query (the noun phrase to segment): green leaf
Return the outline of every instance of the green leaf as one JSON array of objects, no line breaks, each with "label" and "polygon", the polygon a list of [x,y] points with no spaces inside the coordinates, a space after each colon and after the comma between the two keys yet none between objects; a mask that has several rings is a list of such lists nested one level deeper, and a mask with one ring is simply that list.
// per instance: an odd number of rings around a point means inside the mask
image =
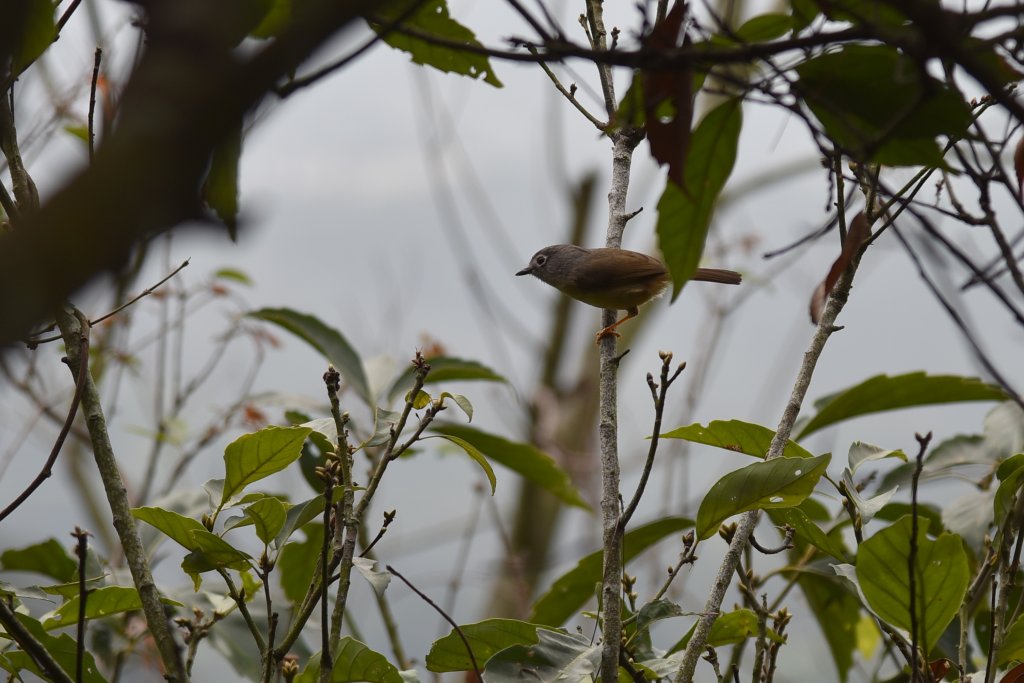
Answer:
[{"label": "green leaf", "polygon": [[642,633],[648,629],[655,622],[676,617],[685,616],[687,613],[677,604],[665,599],[659,599],[643,604],[636,614],[635,629],[637,633]]},{"label": "green leaf", "polygon": [[1005,393],[998,387],[986,384],[977,379],[946,375],[930,376],[923,372],[915,372],[897,376],[879,375],[824,399],[816,405],[819,411],[803,428],[796,438],[800,439],[831,424],[862,415],[907,407],[967,401],[994,401],[1006,399]]},{"label": "green leaf", "polygon": [[226,475],[219,507],[223,507],[231,498],[240,493],[248,485],[284,469],[301,456],[303,443],[312,430],[307,427],[281,427],[271,426],[254,433],[243,435],[226,447],[224,458]]},{"label": "green leaf", "polygon": [[221,268],[213,273],[213,277],[216,279],[230,280],[243,285],[252,285],[253,283],[252,279],[243,271],[233,268]]},{"label": "green leaf", "polygon": [[78,563],[56,539],[52,538],[45,541],[20,549],[7,550],[0,554],[0,564],[6,571],[18,571],[33,572],[56,579],[59,582],[69,582],[76,574]]},{"label": "green leaf", "polygon": [[283,502],[272,496],[267,496],[244,508],[244,514],[253,521],[257,535],[265,545],[269,545],[283,528],[286,521],[286,508]]},{"label": "green leaf", "polygon": [[839,578],[822,576],[812,572],[801,572],[798,583],[814,616],[814,620],[822,630],[837,670],[838,680],[845,683],[853,663],[853,654],[858,642],[856,631],[862,609],[857,597]]},{"label": "green leaf", "polygon": [[826,533],[812,521],[797,507],[770,510],[769,515],[773,523],[780,526],[786,524],[794,528],[795,532],[794,541],[806,543],[842,562],[849,562],[848,552],[839,539],[835,539]]},{"label": "green leaf", "polygon": [[537,629],[538,642],[534,645],[513,645],[498,652],[488,660],[484,669],[484,681],[508,681],[523,680],[524,668],[529,670],[531,679],[538,681],[598,681],[602,646],[600,642],[594,643],[586,636],[543,629]]},{"label": "green leaf", "polygon": [[20,26],[9,34],[14,38],[11,50],[11,74],[18,75],[30,65],[53,43],[57,36],[54,18],[55,4],[50,0],[24,0],[21,7],[8,7],[8,11],[21,12],[14,15],[20,22]]},{"label": "green leaf", "polygon": [[906,462],[907,458],[906,454],[901,450],[897,449],[896,450],[884,449],[878,446],[859,441],[855,441],[851,445],[848,455],[848,466],[852,473],[855,473],[861,465],[867,462],[872,462],[891,457]]},{"label": "green leaf", "polygon": [[[460,24],[449,16],[447,2],[443,0],[429,0],[411,5],[416,0],[402,0],[397,2],[377,4],[376,8],[380,14],[370,25],[381,37],[383,41],[395,48],[409,53],[414,63],[428,65],[441,71],[455,73],[476,79],[482,77],[485,82],[496,87],[502,87],[487,57],[454,47],[441,46],[403,33],[399,30],[386,31],[388,23],[402,18],[402,26],[451,42],[473,47],[482,47],[471,30]],[[405,17],[411,8],[412,13]]]},{"label": "green leaf", "polygon": [[[77,642],[66,633],[54,636],[45,631],[39,621],[21,613],[15,613],[16,618],[26,628],[45,650],[71,678],[75,678],[77,655]],[[45,677],[29,655],[22,651],[5,651],[0,661],[0,666],[10,672],[29,671],[43,680],[51,680]],[[87,650],[84,654],[82,683],[106,683],[106,679],[99,673],[92,653]]]},{"label": "green leaf", "polygon": [[331,683],[365,682],[370,683],[404,683],[397,668],[392,664],[381,654],[372,650],[362,643],[349,636],[345,636],[340,641],[330,678]]},{"label": "green leaf", "polygon": [[[593,596],[594,586],[601,581],[603,552],[598,550],[582,558],[575,567],[554,581],[548,591],[536,601],[528,621],[540,624],[555,626],[561,624],[582,607]],[[652,545],[671,534],[676,534],[694,525],[692,520],[680,517],[669,517],[640,526],[626,532],[623,542],[623,563],[628,562]]]},{"label": "green leaf", "polygon": [[[115,586],[107,586],[89,591],[86,602],[86,619],[93,619],[119,613],[142,609],[141,600],[135,587]],[[43,623],[44,628],[48,630],[71,625],[77,623],[80,602],[80,598],[76,595],[51,614]]]},{"label": "green leaf", "polygon": [[[796,23],[790,15],[779,13],[765,13],[751,18],[742,24],[735,32],[736,39],[741,43],[754,43],[770,41],[781,37],[793,29]],[[725,39],[731,39],[727,35]]]},{"label": "green leaf", "polygon": [[312,582],[314,571],[320,558],[323,541],[323,524],[311,523],[302,528],[306,536],[306,541],[292,541],[284,545],[277,564],[277,571],[283,591],[290,602],[298,604],[304,597]]},{"label": "green leaf", "polygon": [[[714,623],[708,637],[708,646],[717,647],[739,643],[743,640],[757,633],[757,615],[750,609],[738,609],[731,612],[721,614]],[[682,639],[669,649],[668,653],[675,653],[684,649],[688,643],[696,627],[696,622]],[[780,639],[775,633],[775,639]]]},{"label": "green leaf", "polygon": [[762,462],[757,462],[727,474],[714,484],[701,503],[697,518],[697,535],[702,540],[715,534],[723,521],[732,516],[749,510],[791,507],[797,505],[810,495],[818,481],[825,472],[831,458],[830,453],[811,458],[778,458]]},{"label": "green leaf", "polygon": [[875,45],[848,45],[804,61],[796,68],[799,78],[797,85],[807,105],[822,124],[829,135],[859,161],[899,166],[914,165],[942,166],[942,154],[935,141],[937,135],[958,137],[963,135],[971,120],[970,108],[956,92],[945,87],[941,81],[925,74],[912,58],[889,46]]},{"label": "green leaf", "polygon": [[249,567],[249,562],[252,558],[247,554],[237,549],[220,537],[206,530],[193,530],[191,533],[197,552],[201,553],[205,561],[209,562],[213,568],[225,568],[244,569]]},{"label": "green leaf", "polygon": [[1000,666],[1012,661],[1019,661],[1024,660],[1024,616],[1019,616],[1010,626],[1005,633],[999,650],[996,664]]},{"label": "green leaf", "polygon": [[997,476],[1000,482],[995,495],[993,504],[994,520],[1001,522],[1010,512],[1016,497],[1024,483],[1024,453],[1013,456],[1002,463],[997,470]]},{"label": "green leaf", "polygon": [[271,0],[270,7],[260,23],[250,34],[252,37],[264,39],[274,37],[286,26],[291,22],[293,0]]},{"label": "green leaf", "polygon": [[[324,508],[324,496],[320,495],[289,507],[286,514],[286,522],[277,535],[274,542],[278,548],[282,547],[296,530],[303,527],[322,513]],[[335,497],[343,494],[342,489],[335,489]]]},{"label": "green leaf", "polygon": [[239,208],[238,196],[239,192],[238,179],[239,162],[242,150],[243,125],[240,120],[214,148],[206,178],[202,187],[202,198],[207,205],[227,227],[232,240],[237,241],[237,219]]},{"label": "green leaf", "polygon": [[489,482],[492,495],[494,495],[496,488],[496,478],[492,468],[487,460],[481,452],[469,442],[459,437],[447,435],[441,435],[435,438],[443,438],[460,447],[473,460],[477,463],[484,472]]},{"label": "green leaf", "polygon": [[132,515],[136,518],[153,526],[180,545],[189,550],[197,549],[192,535],[192,531],[207,531],[202,523],[196,520],[171,511],[156,507],[141,507],[132,509]]},{"label": "green leaf", "polygon": [[661,250],[673,281],[672,301],[676,299],[687,281],[692,277],[701,259],[714,207],[735,163],[738,139],[742,124],[742,105],[740,99],[730,99],[721,104],[706,115],[693,133],[685,167],[685,187],[681,188],[668,181],[658,204],[657,232]]},{"label": "green leaf", "polygon": [[248,313],[250,317],[261,319],[275,324],[297,336],[315,349],[334,365],[352,388],[370,407],[374,404],[365,370],[359,355],[340,332],[328,326],[315,317],[286,308],[264,308]]},{"label": "green leaf", "polygon": [[[450,381],[479,381],[508,382],[505,378],[488,367],[475,361],[452,357],[434,357],[427,360],[431,369],[425,380],[425,384],[431,384]],[[414,385],[415,368],[410,364],[406,370],[394,380],[388,392],[388,399],[392,400],[407,393]]]},{"label": "green leaf", "polygon": [[567,473],[559,467],[551,457],[529,444],[513,442],[468,426],[444,423],[434,423],[429,429],[446,437],[454,437],[468,443],[488,458],[518,473],[525,478],[557,497],[565,503],[589,510],[590,508],[573,485]]},{"label": "green leaf", "polygon": [[[545,628],[541,625],[513,619],[495,618],[471,624],[460,625],[460,630],[468,642],[478,665],[483,665],[497,652],[513,645],[532,645],[538,642],[537,630]],[[426,667],[430,672],[441,673],[472,670],[472,664],[465,645],[454,628],[449,634],[433,642],[429,652],[426,657]]]},{"label": "green leaf", "polygon": [[[925,653],[929,654],[943,632],[959,610],[970,579],[968,559],[959,536],[943,533],[934,540],[927,537],[928,520],[920,518],[916,538],[915,577],[915,601],[916,623]],[[867,539],[860,545],[857,556],[856,575],[865,599],[874,612],[891,625],[909,631],[911,627],[909,570],[909,557],[912,535],[912,517],[907,516]]]},{"label": "green leaf", "polygon": [[391,411],[378,407],[375,409],[374,424],[374,434],[361,446],[368,447],[380,446],[389,442],[391,438],[391,430],[396,427],[401,418],[402,413],[398,411]]},{"label": "green leaf", "polygon": [[[663,434],[661,438],[675,438],[716,447],[764,459],[776,432],[760,425],[737,420],[719,421],[711,421],[707,426],[696,423],[678,428]],[[782,457],[790,457],[809,458],[813,455],[791,439],[784,448]]]},{"label": "green leaf", "polygon": [[472,422],[473,412],[473,408],[471,403],[468,398],[459,394],[455,394],[445,391],[440,395],[439,400],[443,402],[446,398],[450,398],[466,415],[469,422]]},{"label": "green leaf", "polygon": [[427,407],[432,402],[432,397],[426,392],[422,390],[419,390],[414,398],[410,396],[411,392],[408,393],[405,397],[405,402],[409,403],[411,398],[412,407],[416,410],[421,410]]}]

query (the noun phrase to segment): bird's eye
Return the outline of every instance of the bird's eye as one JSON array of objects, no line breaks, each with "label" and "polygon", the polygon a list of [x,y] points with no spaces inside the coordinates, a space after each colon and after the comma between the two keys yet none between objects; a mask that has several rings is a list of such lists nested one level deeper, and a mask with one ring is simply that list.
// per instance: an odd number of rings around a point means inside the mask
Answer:
[{"label": "bird's eye", "polygon": [[546,261],[547,261],[547,257],[543,255],[540,255],[536,257],[536,264],[539,266],[543,266]]}]

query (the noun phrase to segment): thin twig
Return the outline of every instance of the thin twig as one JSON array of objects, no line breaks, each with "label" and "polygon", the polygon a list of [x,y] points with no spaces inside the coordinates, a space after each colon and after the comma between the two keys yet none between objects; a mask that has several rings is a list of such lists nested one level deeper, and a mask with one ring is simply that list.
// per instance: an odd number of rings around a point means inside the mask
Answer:
[{"label": "thin twig", "polygon": [[401,580],[415,593],[432,607],[451,625],[462,641],[465,647],[472,664],[478,680],[483,680],[481,671],[478,665],[471,647],[466,637],[458,625],[445,611],[423,592],[418,589],[407,579],[390,565],[386,565],[386,570]]},{"label": "thin twig", "polygon": [[88,540],[89,533],[77,526],[71,535],[76,538],[76,547],[75,552],[78,559],[78,586],[79,608],[77,619],[76,648],[76,683],[82,683],[84,674],[85,644],[86,612],[88,591],[86,583],[86,571]]},{"label": "thin twig", "polygon": [[[96,93],[99,77],[102,54],[102,48],[97,47],[95,51],[93,72],[91,82],[88,115],[88,124],[87,128],[88,138],[88,150],[89,162],[92,163],[94,159],[95,153],[94,145],[95,139],[94,118],[96,102]],[[81,0],[76,0],[76,4]]]},{"label": "thin twig", "polygon": [[[145,297],[153,293],[161,286],[190,264],[190,259],[186,259],[185,261],[169,274],[152,286],[144,290],[135,297],[113,310],[94,320],[87,321],[90,328],[110,318]],[[39,339],[30,339],[25,342],[30,348],[34,348],[38,345],[58,340],[62,338],[59,334],[50,337]]]},{"label": "thin twig", "polygon": [[76,387],[68,414],[48,457],[43,467],[37,476],[19,496],[0,512],[0,522],[13,512],[39,488],[45,480],[51,476],[53,467],[76,417],[79,405],[81,402],[85,385],[85,378],[88,371],[88,338],[83,335],[80,342],[79,356],[84,359],[80,365],[75,379]]},{"label": "thin twig", "polygon": [[931,431],[925,435],[914,434],[919,446],[919,451],[916,458],[911,488],[911,534],[907,564],[909,592],[909,606],[911,629],[911,682],[920,680],[919,647],[920,643],[916,610],[916,582],[917,578],[916,565],[918,548],[917,541],[919,520],[918,515],[918,487],[925,454],[932,437]]}]

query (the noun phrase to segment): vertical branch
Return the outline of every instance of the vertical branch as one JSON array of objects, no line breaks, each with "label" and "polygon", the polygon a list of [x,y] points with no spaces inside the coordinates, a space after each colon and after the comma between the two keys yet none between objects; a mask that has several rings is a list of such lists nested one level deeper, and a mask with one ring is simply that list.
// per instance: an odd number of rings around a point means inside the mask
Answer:
[{"label": "vertical branch", "polygon": [[[186,683],[188,680],[180,650],[174,639],[132,515],[124,484],[119,471],[107,429],[98,390],[90,373],[85,373],[82,400],[82,410],[91,439],[93,453],[110,509],[114,528],[117,533],[135,585],[140,597],[145,618],[162,660],[165,679],[173,683]],[[63,336],[68,353],[68,364],[75,373],[85,360],[79,352],[83,337],[88,336],[88,321],[80,312],[69,306],[56,310],[56,320]]]},{"label": "vertical branch", "polygon": [[88,532],[77,526],[72,534],[76,539],[76,547],[75,552],[78,559],[78,586],[79,608],[77,620],[75,671],[75,676],[76,683],[81,683],[84,679],[85,630],[87,599],[88,591],[86,585],[86,568],[88,541]]},{"label": "vertical branch", "polygon": [[[603,572],[602,576],[603,640],[601,675],[601,683],[616,683],[618,674],[621,622],[621,605],[620,601],[622,568],[621,555],[622,528],[619,523],[620,503],[619,481],[620,473],[617,451],[617,370],[621,356],[617,353],[615,337],[607,337],[600,341],[599,399],[599,437],[602,483],[601,511],[602,521]],[[627,221],[626,202],[633,151],[642,139],[642,132],[632,128],[624,128],[612,134],[612,177],[608,196],[609,210],[606,247],[619,248]],[[592,15],[592,30],[603,29],[600,2],[588,2],[588,10]],[[606,100],[615,103],[613,84],[602,75]],[[604,310],[602,324],[606,327],[615,323],[616,310]]]},{"label": "vertical branch", "polygon": [[[846,303],[860,257],[858,252],[839,279],[829,297],[810,343],[806,351],[789,399],[766,456],[766,460],[780,457],[788,440],[797,417],[818,360],[830,335],[839,329],[834,324]],[[759,511],[755,510],[743,515],[712,585],[707,601],[684,653],[680,668],[674,680],[678,683],[688,683],[692,680],[699,655],[704,651],[711,628],[718,616],[720,608],[739,562],[741,553],[747,545],[760,516]]]},{"label": "vertical branch", "polygon": [[926,435],[914,434],[919,444],[919,451],[916,459],[911,488],[911,530],[910,547],[908,553],[908,566],[909,606],[911,629],[911,681],[919,681],[921,676],[920,665],[919,636],[916,597],[917,588],[916,584],[917,576],[916,568],[917,552],[917,539],[919,522],[918,513],[918,490],[920,478],[923,468],[923,459],[932,436],[931,431]]}]

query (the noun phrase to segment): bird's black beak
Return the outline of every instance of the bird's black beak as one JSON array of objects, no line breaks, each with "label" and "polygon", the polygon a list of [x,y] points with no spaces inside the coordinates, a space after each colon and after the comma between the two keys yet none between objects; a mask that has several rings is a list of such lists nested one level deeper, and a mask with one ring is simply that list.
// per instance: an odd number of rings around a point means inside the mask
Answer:
[{"label": "bird's black beak", "polygon": [[520,276],[530,274],[532,274],[532,268],[529,266],[514,274],[517,276]]}]

